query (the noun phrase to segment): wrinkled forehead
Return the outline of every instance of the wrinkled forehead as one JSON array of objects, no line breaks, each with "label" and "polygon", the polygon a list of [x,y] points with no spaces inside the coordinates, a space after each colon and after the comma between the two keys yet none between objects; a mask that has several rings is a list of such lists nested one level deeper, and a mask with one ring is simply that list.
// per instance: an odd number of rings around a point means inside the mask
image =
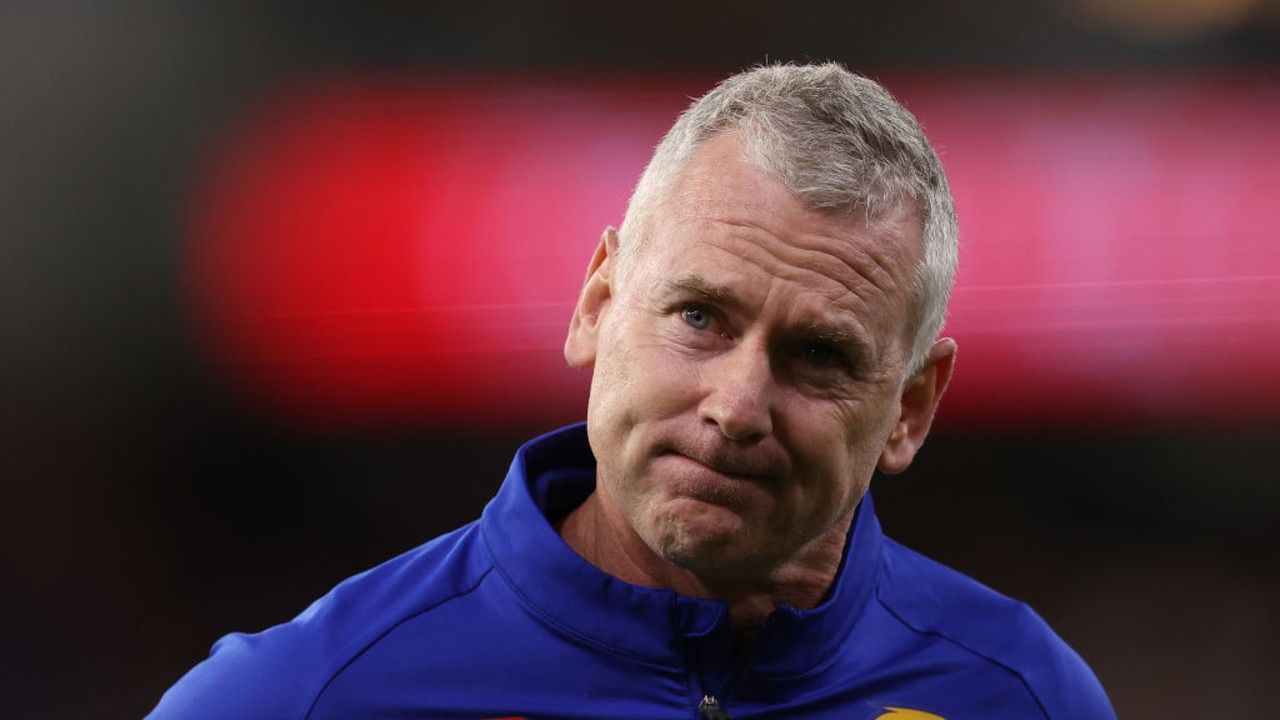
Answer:
[{"label": "wrinkled forehead", "polygon": [[[839,172],[829,167],[809,167],[794,154],[777,148],[775,143],[761,141],[759,133],[731,127],[697,143],[686,156],[669,167],[669,174],[653,194],[645,214],[659,217],[690,208],[689,198],[713,193],[724,184],[737,181],[738,202],[749,204],[754,196],[751,189],[765,185],[778,185],[813,213],[841,222],[860,223],[887,233],[906,231],[907,242],[924,228],[926,211],[923,200],[907,192],[902,183],[865,173]],[[809,160],[809,165],[838,163],[838,158],[823,156]],[[849,158],[848,165],[856,164],[856,158]],[[737,172],[743,168],[750,168],[752,172]],[[816,153],[800,153],[810,157]]]},{"label": "wrinkled forehead", "polygon": [[922,226],[912,208],[901,206],[872,219],[861,213],[812,209],[804,200],[752,161],[731,135],[712,140],[683,168],[658,201],[636,259],[647,268],[642,284],[668,280],[651,275],[677,273],[696,258],[704,273],[722,269],[730,276],[741,270],[758,283],[777,277],[812,285],[828,301],[840,305],[844,294],[882,295],[893,304],[909,295],[922,252]]},{"label": "wrinkled forehead", "polygon": [[681,225],[713,219],[729,223],[757,224],[777,237],[797,239],[812,234],[858,238],[861,242],[853,249],[879,257],[895,256],[906,261],[913,271],[923,258],[924,221],[922,211],[917,201],[906,199],[873,210],[864,206],[836,208],[815,206],[806,195],[791,188],[748,153],[735,133],[728,133],[709,140],[680,169],[654,200],[644,238],[639,239],[637,250],[652,244],[660,249]]}]

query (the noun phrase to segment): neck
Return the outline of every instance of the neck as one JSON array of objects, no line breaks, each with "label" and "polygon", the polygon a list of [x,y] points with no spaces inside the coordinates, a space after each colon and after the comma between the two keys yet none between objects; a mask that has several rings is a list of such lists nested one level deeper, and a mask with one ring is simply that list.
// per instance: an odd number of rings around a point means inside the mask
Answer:
[{"label": "neck", "polygon": [[686,596],[722,600],[728,605],[731,622],[739,641],[747,640],[777,607],[784,604],[799,609],[812,609],[822,601],[836,576],[843,553],[846,535],[852,516],[809,544],[797,556],[761,577],[744,579],[708,577],[665,560],[651,550],[618,512],[609,512],[598,491],[567,516],[557,527],[563,540],[578,554],[601,570],[626,582],[641,586],[667,588]]}]

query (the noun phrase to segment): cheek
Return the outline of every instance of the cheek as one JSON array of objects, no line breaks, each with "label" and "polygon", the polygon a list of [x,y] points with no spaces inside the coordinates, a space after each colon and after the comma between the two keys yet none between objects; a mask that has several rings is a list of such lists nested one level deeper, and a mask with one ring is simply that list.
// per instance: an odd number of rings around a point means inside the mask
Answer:
[{"label": "cheek", "polygon": [[897,421],[900,410],[895,384],[887,380],[879,380],[862,387],[855,400],[837,406],[836,413],[848,447],[857,448],[862,452],[872,451],[878,455]]},{"label": "cheek", "polygon": [[685,410],[697,393],[700,368],[689,358],[672,350],[671,345],[649,329],[629,327],[619,327],[613,337],[603,336],[605,343],[598,358],[591,390],[611,412],[621,414],[642,413],[649,415],[666,416]]},{"label": "cheek", "polygon": [[803,457],[805,476],[810,479],[811,486],[807,493],[829,509],[837,511],[843,506],[861,497],[869,483],[880,454],[886,434],[882,429],[879,415],[872,417],[856,411],[867,409],[855,407],[834,407],[828,403],[803,414],[810,422],[796,425],[789,431],[796,442],[797,454]]}]

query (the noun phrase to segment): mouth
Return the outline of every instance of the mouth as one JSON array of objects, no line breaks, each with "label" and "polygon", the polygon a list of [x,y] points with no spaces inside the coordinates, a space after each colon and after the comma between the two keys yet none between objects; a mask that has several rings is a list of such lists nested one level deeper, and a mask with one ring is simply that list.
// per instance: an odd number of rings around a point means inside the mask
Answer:
[{"label": "mouth", "polygon": [[662,454],[676,458],[696,469],[730,480],[761,485],[772,485],[780,474],[775,464],[766,462],[746,456],[710,453],[698,453],[677,449],[670,449]]},{"label": "mouth", "polygon": [[685,452],[669,451],[658,458],[663,468],[659,471],[666,496],[676,506],[685,508],[680,511],[683,517],[710,517],[726,512],[741,519],[757,516],[776,503],[779,491],[777,476],[762,472],[760,467],[739,461],[726,461],[722,458],[701,458]]}]

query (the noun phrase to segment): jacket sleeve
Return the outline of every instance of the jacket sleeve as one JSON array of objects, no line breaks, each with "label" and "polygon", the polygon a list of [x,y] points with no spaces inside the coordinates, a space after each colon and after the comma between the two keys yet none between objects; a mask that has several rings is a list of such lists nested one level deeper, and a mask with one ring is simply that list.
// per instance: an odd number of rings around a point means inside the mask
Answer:
[{"label": "jacket sleeve", "polygon": [[218,640],[208,658],[193,668],[166,692],[145,720],[303,720],[322,687],[326,674],[318,667],[316,654],[289,642],[282,635],[294,635],[288,624],[254,635],[232,634]]},{"label": "jacket sleeve", "polygon": [[1051,641],[1044,643],[1036,654],[1038,662],[1024,664],[1024,680],[1050,720],[1116,720],[1115,712],[1101,684],[1091,669],[1077,653],[1045,626],[1044,631]]}]

